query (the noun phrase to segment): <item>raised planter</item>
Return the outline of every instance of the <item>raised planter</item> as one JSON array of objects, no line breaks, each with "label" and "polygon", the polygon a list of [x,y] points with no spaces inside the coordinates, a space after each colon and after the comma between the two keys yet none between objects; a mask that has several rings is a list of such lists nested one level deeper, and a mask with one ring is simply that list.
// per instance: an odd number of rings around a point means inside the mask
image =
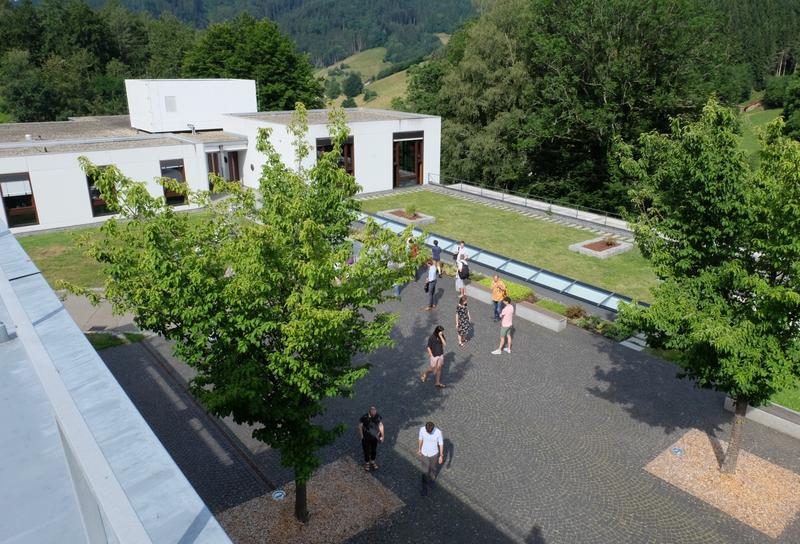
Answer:
[{"label": "raised planter", "polygon": [[602,259],[606,259],[612,256],[623,253],[632,249],[633,245],[630,243],[617,240],[616,245],[610,246],[600,251],[586,247],[585,246],[599,243],[605,241],[606,237],[600,237],[589,240],[586,240],[569,246],[569,250],[585,255]]},{"label": "raised planter", "polygon": [[[754,407],[748,406],[746,413],[746,418],[785,434],[800,440],[800,413],[794,411],[779,405],[771,403],[761,407]],[[724,403],[725,410],[734,412],[734,405],[733,401],[730,397],[726,397]]]},{"label": "raised planter", "polygon": [[435,223],[435,218],[436,217],[420,213],[416,213],[416,217],[414,219],[410,219],[392,212],[403,212],[404,210],[399,208],[395,209],[379,211],[375,214],[389,220],[406,225],[425,225]]},{"label": "raised planter", "polygon": [[543,308],[539,307],[527,302],[523,301],[516,303],[515,312],[516,316],[548,329],[555,332],[560,332],[566,329],[567,322],[567,318],[561,315]]},{"label": "raised planter", "polygon": [[[561,332],[566,328],[567,318],[561,315],[524,301],[515,303],[515,316],[556,332]],[[471,282],[466,285],[466,291],[467,295],[481,302],[489,304],[493,304],[491,296],[491,290],[487,287],[476,282]]]},{"label": "raised planter", "polygon": [[491,297],[491,290],[480,283],[468,281],[465,286],[466,288],[466,294],[470,297],[474,298],[481,302],[489,304],[493,304],[493,301]]}]

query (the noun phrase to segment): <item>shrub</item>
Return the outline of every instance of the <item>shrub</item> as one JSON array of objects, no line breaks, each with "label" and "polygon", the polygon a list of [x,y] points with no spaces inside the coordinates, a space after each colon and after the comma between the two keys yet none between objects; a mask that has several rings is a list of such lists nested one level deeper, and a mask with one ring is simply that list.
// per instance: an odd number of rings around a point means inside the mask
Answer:
[{"label": "shrub", "polygon": [[791,76],[777,76],[773,77],[768,77],[766,81],[765,94],[764,93],[763,104],[765,108],[772,108],[783,107],[785,98],[785,92]]},{"label": "shrub", "polygon": [[416,217],[418,210],[416,206],[417,205],[409,205],[405,207],[405,213],[408,217],[412,218]]},{"label": "shrub", "polygon": [[564,314],[567,318],[571,320],[575,320],[584,317],[586,313],[585,309],[579,305],[573,305],[566,308]]},{"label": "shrub", "polygon": [[377,98],[378,94],[377,92],[373,90],[368,88],[369,89],[365,89],[363,97],[365,102],[368,102],[373,100]]},{"label": "shrub", "polygon": [[[504,281],[507,291],[507,296],[514,302],[524,301],[533,303],[538,300],[533,289],[513,282]],[[478,274],[471,274],[472,279],[485,286],[491,288],[492,279],[488,277],[476,275]]]},{"label": "shrub", "polygon": [[347,97],[342,103],[342,107],[345,108],[353,108],[357,107],[357,105],[355,101],[352,97]]}]

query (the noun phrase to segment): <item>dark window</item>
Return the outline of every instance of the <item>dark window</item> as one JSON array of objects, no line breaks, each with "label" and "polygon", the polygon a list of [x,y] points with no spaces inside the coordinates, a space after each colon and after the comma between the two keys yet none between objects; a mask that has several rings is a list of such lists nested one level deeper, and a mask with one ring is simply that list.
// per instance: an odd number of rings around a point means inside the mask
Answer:
[{"label": "dark window", "polygon": [[[96,186],[96,179],[89,175],[87,175],[87,183],[92,211],[93,216],[95,217],[113,214],[114,212],[110,211],[105,200],[102,197],[99,190]],[[98,168],[102,171],[106,166],[99,166]]]},{"label": "dark window", "polygon": [[[186,183],[184,164],[183,159],[178,159],[174,160],[168,160],[160,161],[161,173],[162,177],[174,179],[182,183]],[[177,192],[170,190],[164,187],[164,195],[167,203],[174,206],[178,205],[182,205],[186,203],[186,196]]]},{"label": "dark window", "polygon": [[28,173],[17,173],[0,175],[0,192],[7,221],[9,227],[16,227],[39,224],[35,201]]},{"label": "dark window", "polygon": [[422,130],[413,132],[407,132],[395,133],[393,136],[393,167],[394,171],[393,180],[393,187],[397,188],[420,184],[422,183],[423,161],[423,151],[424,143]]},{"label": "dark window", "polygon": [[[342,147],[342,155],[339,161],[339,166],[343,168],[349,175],[354,175],[354,141],[352,137],[348,137]],[[317,139],[316,143],[317,155],[317,159],[321,158],[322,154],[333,150],[333,145],[331,139],[325,138],[327,139]]]}]

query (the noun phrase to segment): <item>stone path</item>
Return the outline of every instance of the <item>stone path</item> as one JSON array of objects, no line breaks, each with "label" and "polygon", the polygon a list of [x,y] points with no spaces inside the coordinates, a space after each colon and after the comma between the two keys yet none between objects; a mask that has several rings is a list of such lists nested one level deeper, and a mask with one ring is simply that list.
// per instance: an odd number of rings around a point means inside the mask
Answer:
[{"label": "stone path", "polygon": [[[368,356],[373,370],[357,387],[355,398],[331,400],[324,422],[349,422],[350,429],[321,455],[326,464],[347,455],[358,461],[360,450],[352,426],[371,403],[377,405],[386,423],[387,441],[379,450],[380,469],[374,476],[407,504],[401,511],[353,538],[352,543],[398,542],[439,539],[455,542],[585,543],[641,543],[800,542],[800,519],[774,540],[649,474],[642,468],[692,427],[726,439],[730,416],[722,410],[723,394],[695,389],[690,382],[675,379],[675,366],[573,327],[558,335],[518,320],[513,355],[491,356],[499,334],[489,306],[470,301],[476,333],[466,348],[458,348],[453,329],[455,298],[452,282],[442,280],[439,307],[433,313],[419,311],[425,305],[421,282],[405,286],[401,301],[387,303],[384,308],[401,313],[392,335],[397,344]],[[174,388],[165,386],[134,346],[122,346],[101,352],[181,467],[210,506],[235,504],[267,488],[219,433]],[[438,486],[428,497],[421,497],[415,454],[417,430],[427,420],[435,421],[445,434],[447,454]],[[800,472],[799,442],[749,421],[744,436],[744,449],[794,472]],[[443,392],[419,381],[419,371],[425,367],[424,341],[437,323],[445,326],[449,341],[443,380],[448,386]],[[272,450],[251,440],[247,428],[233,427],[239,443],[275,485],[283,485],[292,478]],[[191,371],[169,359],[185,380]],[[168,356],[168,346],[151,342]]]}]

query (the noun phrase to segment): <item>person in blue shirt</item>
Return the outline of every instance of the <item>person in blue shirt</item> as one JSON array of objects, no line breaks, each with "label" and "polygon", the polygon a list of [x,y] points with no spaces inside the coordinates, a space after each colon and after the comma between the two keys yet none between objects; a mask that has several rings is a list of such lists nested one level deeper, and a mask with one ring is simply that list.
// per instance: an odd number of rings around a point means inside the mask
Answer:
[{"label": "person in blue shirt", "polygon": [[438,240],[434,240],[433,244],[432,253],[432,259],[435,265],[438,272],[438,276],[441,278],[442,274],[441,261],[441,254],[442,250],[439,246]]}]

